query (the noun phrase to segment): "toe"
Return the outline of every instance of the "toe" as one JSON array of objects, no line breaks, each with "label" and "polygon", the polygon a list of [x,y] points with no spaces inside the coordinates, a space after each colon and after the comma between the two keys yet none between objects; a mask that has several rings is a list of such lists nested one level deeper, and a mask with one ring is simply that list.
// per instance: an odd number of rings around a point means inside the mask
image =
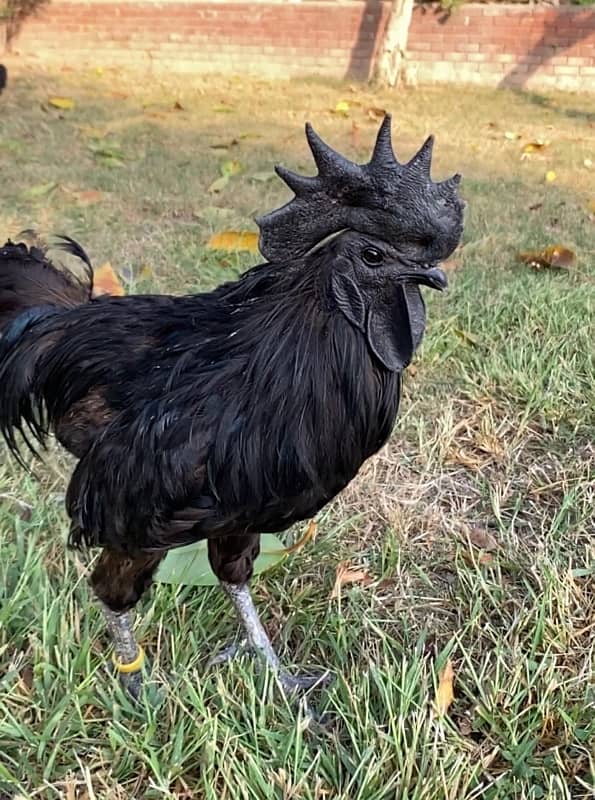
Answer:
[{"label": "toe", "polygon": [[140,696],[143,684],[142,671],[131,673],[119,676],[122,685],[134,700],[138,700]]},{"label": "toe", "polygon": [[314,688],[323,688],[327,686],[332,682],[333,678],[332,674],[328,671],[319,675],[303,675],[293,676],[283,672],[279,674],[279,680],[285,692],[307,691]]}]

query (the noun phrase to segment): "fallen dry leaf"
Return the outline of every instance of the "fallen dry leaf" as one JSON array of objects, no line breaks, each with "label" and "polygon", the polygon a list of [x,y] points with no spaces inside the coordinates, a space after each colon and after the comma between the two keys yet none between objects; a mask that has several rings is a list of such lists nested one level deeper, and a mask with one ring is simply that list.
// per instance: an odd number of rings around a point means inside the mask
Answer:
[{"label": "fallen dry leaf", "polygon": [[352,583],[358,583],[367,586],[373,583],[373,579],[366,569],[349,566],[349,562],[340,562],[336,568],[336,576],[330,600],[340,598],[341,594],[341,590],[344,585]]},{"label": "fallen dry leaf", "polygon": [[384,108],[376,107],[369,107],[366,111],[367,117],[372,120],[376,121],[377,120],[383,120],[387,113]]},{"label": "fallen dry leaf", "polygon": [[461,265],[460,259],[456,258],[451,258],[447,260],[442,262],[441,263],[440,268],[444,271],[448,273],[452,273],[456,271]]},{"label": "fallen dry leaf", "polygon": [[84,136],[93,139],[102,139],[109,135],[110,131],[109,127],[107,126],[101,128],[96,126],[88,125],[87,124],[78,126],[78,131]]},{"label": "fallen dry leaf", "polygon": [[529,265],[533,269],[538,270],[546,268],[563,269],[567,269],[575,263],[576,255],[571,249],[561,245],[551,245],[540,251],[530,251],[522,252],[517,255],[518,260]]},{"label": "fallen dry leaf", "polygon": [[234,176],[238,175],[243,172],[244,168],[243,164],[237,160],[226,160],[220,165],[220,169],[222,176]]},{"label": "fallen dry leaf", "polygon": [[209,193],[217,193],[223,190],[227,185],[231,178],[243,172],[244,166],[239,160],[226,160],[220,164],[220,177],[215,180],[208,188]]},{"label": "fallen dry leaf", "polygon": [[101,146],[96,143],[91,143],[89,146],[89,150],[97,160],[106,167],[117,168],[123,167],[127,157],[122,150],[115,146]]},{"label": "fallen dry leaf", "polygon": [[346,117],[349,116],[350,106],[349,102],[344,100],[340,100],[336,105],[333,111],[335,113]]},{"label": "fallen dry leaf", "polygon": [[310,542],[315,540],[317,532],[317,524],[315,520],[310,520],[305,534],[295,543],[285,548],[285,553],[289,554],[297,552]]},{"label": "fallen dry leaf", "polygon": [[462,526],[466,541],[481,552],[477,555],[473,553],[464,553],[465,560],[469,563],[478,563],[483,566],[491,564],[494,560],[494,553],[500,549],[500,545],[493,535],[483,528],[476,526]]},{"label": "fallen dry leaf", "polygon": [[508,140],[512,141],[517,140],[521,138],[521,134],[515,132],[509,131],[504,132],[504,137]]},{"label": "fallen dry leaf", "polygon": [[84,206],[95,204],[102,201],[104,198],[103,192],[96,190],[76,190],[66,189],[67,193],[74,198],[79,205]]},{"label": "fallen dry leaf", "polygon": [[206,248],[214,250],[223,250],[229,252],[233,252],[246,251],[255,253],[258,252],[258,241],[259,237],[257,233],[248,231],[238,231],[226,230],[211,236],[207,243]]},{"label": "fallen dry leaf", "polygon": [[469,529],[468,537],[470,542],[481,550],[486,550],[490,553],[500,548],[500,546],[493,536],[482,528],[474,527]]},{"label": "fallen dry leaf", "polygon": [[103,295],[120,296],[125,296],[125,291],[121,281],[110,263],[106,262],[99,267],[94,271],[93,292],[93,296],[96,297]]},{"label": "fallen dry leaf", "polygon": [[493,456],[497,459],[502,459],[505,454],[505,447],[495,434],[483,433],[478,433],[475,437],[475,443],[478,449],[483,452]]},{"label": "fallen dry leaf", "polygon": [[475,547],[491,552],[497,551],[500,547],[500,545],[493,535],[486,530],[477,526],[472,526],[467,529],[466,533],[469,540]]},{"label": "fallen dry leaf", "polygon": [[19,672],[19,677],[21,686],[26,694],[30,694],[33,687],[34,679],[34,672],[32,664],[25,664]]},{"label": "fallen dry leaf", "polygon": [[541,151],[549,145],[549,142],[544,140],[539,139],[525,144],[522,148],[521,159],[528,157],[528,156]]},{"label": "fallen dry leaf", "polygon": [[452,662],[449,658],[444,667],[439,673],[439,682],[434,703],[434,712],[436,716],[442,716],[447,712],[454,699],[454,690],[453,686],[454,680],[454,672]]},{"label": "fallen dry leaf", "polygon": [[452,463],[454,463],[476,472],[481,470],[486,462],[486,458],[481,458],[475,453],[472,452],[462,447],[450,451],[448,460]]},{"label": "fallen dry leaf", "polygon": [[234,138],[230,140],[225,142],[215,143],[209,146],[212,150],[220,150],[224,151],[239,144],[238,139]]},{"label": "fallen dry leaf", "polygon": [[210,184],[208,188],[208,193],[218,193],[226,187],[229,182],[229,175],[222,175]]},{"label": "fallen dry leaf", "polygon": [[48,104],[53,107],[62,110],[71,110],[76,106],[75,101],[70,98],[57,96],[53,96],[48,99]]},{"label": "fallen dry leaf", "polygon": [[141,266],[136,276],[136,280],[151,280],[154,276],[154,271],[152,267],[148,264],[144,263]]}]

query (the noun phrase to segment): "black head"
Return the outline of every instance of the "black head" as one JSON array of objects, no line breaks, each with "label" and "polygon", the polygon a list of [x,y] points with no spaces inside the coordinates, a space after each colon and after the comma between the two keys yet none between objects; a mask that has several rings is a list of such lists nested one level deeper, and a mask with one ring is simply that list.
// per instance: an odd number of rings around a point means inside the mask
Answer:
[{"label": "black head", "polygon": [[304,177],[278,166],[275,170],[295,194],[295,198],[281,208],[256,220],[260,230],[260,250],[268,261],[281,261],[304,254],[330,235],[346,229],[377,237],[392,246],[398,246],[403,257],[418,265],[433,264],[449,256],[458,244],[462,232],[464,203],[457,196],[460,174],[438,183],[433,182],[430,175],[433,137],[429,137],[412,159],[404,165],[398,162],[392,149],[390,128],[391,120],[387,114],[379,130],[372,158],[368,164],[360,165],[350,161],[325,144],[307,123],[305,132],[319,173],[314,177]]},{"label": "black head", "polygon": [[419,267],[404,258],[401,250],[376,237],[352,231],[343,231],[319,246],[306,260],[315,259],[315,269],[323,278],[331,304],[342,313],[347,320],[364,335],[373,354],[389,371],[401,371],[408,365],[423,336],[425,328],[425,307],[419,288],[419,283],[442,290],[446,285],[446,276],[438,268],[429,266]]},{"label": "black head", "polygon": [[456,195],[460,177],[456,175],[440,183],[433,182],[430,173],[433,138],[429,138],[409,162],[400,165],[393,153],[390,130],[390,117],[386,116],[380,128],[371,161],[363,165],[354,164],[327,146],[307,124],[306,135],[318,169],[317,177],[303,177],[278,166],[276,171],[295,193],[295,198],[283,207],[259,219],[261,252],[270,261],[279,263],[301,257],[325,275],[331,300],[355,328],[365,335],[370,349],[382,364],[391,371],[400,371],[409,363],[422,338],[425,326],[425,310],[419,284],[442,290],[447,284],[446,276],[437,266],[438,262],[448,257],[458,245],[462,233],[464,202]]}]

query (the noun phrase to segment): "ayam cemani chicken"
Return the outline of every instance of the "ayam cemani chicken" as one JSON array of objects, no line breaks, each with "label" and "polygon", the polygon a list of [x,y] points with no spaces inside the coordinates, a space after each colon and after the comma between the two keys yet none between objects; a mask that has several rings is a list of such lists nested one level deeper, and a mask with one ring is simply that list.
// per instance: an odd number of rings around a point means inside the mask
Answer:
[{"label": "ayam cemani chicken", "polygon": [[281,208],[257,220],[264,263],[210,292],[186,296],[92,297],[92,268],[83,248],[68,238],[62,246],[82,259],[89,279],[81,280],[53,265],[42,250],[8,242],[0,252],[0,430],[15,455],[23,439],[34,449],[51,432],[78,460],[68,488],[66,505],[71,521],[69,545],[103,548],[90,579],[114,643],[116,665],[130,691],[139,691],[143,651],[135,641],[130,611],[148,586],[159,563],[170,549],[206,538],[210,565],[238,612],[249,643],[275,672],[286,690],[311,684],[284,671],[254,607],[248,588],[262,532],[278,532],[315,515],[352,480],[363,463],[388,440],[398,414],[401,377],[424,335],[425,313],[420,285],[444,290],[448,280],[436,264],[451,254],[461,238],[464,203],[456,196],[460,175],[436,184],[430,177],[432,136],[406,164],[395,160],[388,115],[381,124],[370,163],[359,166],[333,150],[307,124],[306,135],[319,174],[308,178],[277,166],[277,172],[296,196]]}]

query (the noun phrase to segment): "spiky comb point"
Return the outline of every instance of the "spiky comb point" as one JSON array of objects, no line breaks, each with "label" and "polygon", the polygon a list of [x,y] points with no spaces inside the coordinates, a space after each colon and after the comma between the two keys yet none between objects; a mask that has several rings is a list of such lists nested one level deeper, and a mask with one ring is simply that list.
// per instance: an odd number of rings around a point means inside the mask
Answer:
[{"label": "spiky comb point", "polygon": [[282,207],[256,220],[260,230],[260,251],[268,261],[279,261],[303,255],[328,236],[346,228],[375,236],[394,244],[404,240],[426,241],[431,244],[428,260],[438,260],[447,256],[458,243],[462,229],[463,202],[457,196],[459,174],[439,183],[433,182],[430,175],[434,138],[430,136],[415,155],[404,165],[395,158],[391,138],[391,116],[386,115],[380,126],[370,162],[362,165],[352,162],[326,144],[308,122],[305,127],[307,140],[318,171],[315,177],[302,176],[281,166],[276,166],[276,172],[294,193],[295,198]]}]

